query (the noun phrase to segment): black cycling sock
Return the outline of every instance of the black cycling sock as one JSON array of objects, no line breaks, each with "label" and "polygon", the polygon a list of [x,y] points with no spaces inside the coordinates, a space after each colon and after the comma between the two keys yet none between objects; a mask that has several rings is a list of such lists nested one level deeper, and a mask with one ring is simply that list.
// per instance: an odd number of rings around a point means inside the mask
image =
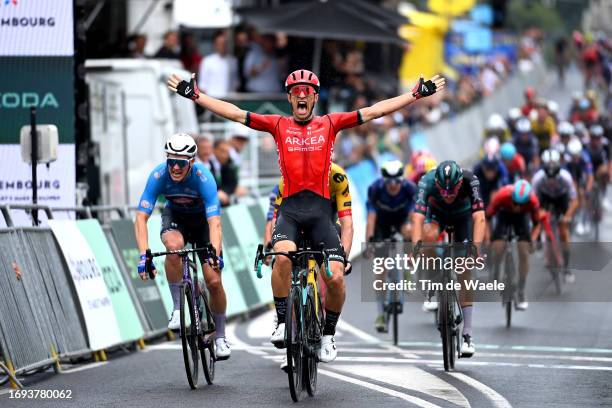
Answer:
[{"label": "black cycling sock", "polygon": [[567,268],[569,264],[570,252],[571,251],[567,248],[564,248],[562,249],[563,265],[566,269]]},{"label": "black cycling sock", "polygon": [[327,309],[325,310],[326,314],[326,319],[324,328],[323,333],[323,335],[334,335],[336,330],[336,326],[339,319],[340,313],[341,312],[335,312]]},{"label": "black cycling sock", "polygon": [[277,313],[278,323],[285,323],[286,309],[287,297],[274,297],[275,308]]}]

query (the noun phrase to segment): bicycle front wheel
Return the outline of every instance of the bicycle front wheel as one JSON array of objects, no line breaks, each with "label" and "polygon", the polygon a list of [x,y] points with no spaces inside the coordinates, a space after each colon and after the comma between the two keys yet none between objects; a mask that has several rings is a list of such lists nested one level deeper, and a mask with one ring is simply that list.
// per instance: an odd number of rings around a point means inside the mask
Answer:
[{"label": "bicycle front wheel", "polygon": [[310,286],[308,293],[306,307],[304,310],[304,328],[305,334],[304,338],[305,342],[308,346],[309,353],[304,357],[303,370],[303,380],[306,386],[306,390],[309,396],[313,397],[316,391],[318,372],[318,363],[316,353],[317,346],[319,346],[321,338],[321,331],[322,313],[318,317],[315,305],[315,298],[313,289]]},{"label": "bicycle front wheel", "polygon": [[200,347],[200,352],[205,379],[209,385],[213,384],[215,373],[215,362],[216,360],[214,336],[212,334],[214,331],[214,325],[212,313],[209,306],[206,293],[201,290],[199,297],[200,304],[202,305],[202,313],[200,316],[202,327],[202,335]]},{"label": "bicycle front wheel", "polygon": [[299,287],[292,287],[288,298],[286,310],[286,324],[285,333],[287,360],[288,376],[291,397],[294,402],[298,402],[301,396],[302,391],[303,361],[303,338],[301,318],[302,314],[301,291]]},{"label": "bicycle front wheel", "polygon": [[[505,288],[502,294],[505,309],[506,321],[506,327],[509,328],[511,327],[512,312],[512,304],[514,300],[515,284],[514,279],[515,273],[515,269],[514,260],[511,252],[507,252],[505,258],[504,266]],[[510,245],[513,243],[509,243],[506,245]]]},{"label": "bicycle front wheel", "polygon": [[[192,293],[192,286],[189,284],[181,283],[180,308],[180,333],[182,344],[182,348],[186,373],[189,385],[193,389],[197,389],[198,379],[198,370],[199,358],[197,324]],[[187,314],[189,314],[189,323],[187,320]],[[187,304],[184,303],[186,299]]]},{"label": "bicycle front wheel", "polygon": [[452,315],[448,292],[445,290],[441,290],[438,295],[439,299],[439,305],[438,309],[439,317],[439,324],[442,343],[444,368],[446,372],[454,367],[454,353],[455,347],[453,339],[454,339],[452,329]]}]

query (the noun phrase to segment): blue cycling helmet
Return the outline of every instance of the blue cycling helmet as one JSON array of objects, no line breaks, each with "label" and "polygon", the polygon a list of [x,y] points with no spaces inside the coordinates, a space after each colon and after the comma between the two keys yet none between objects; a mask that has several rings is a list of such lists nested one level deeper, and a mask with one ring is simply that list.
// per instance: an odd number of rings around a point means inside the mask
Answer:
[{"label": "blue cycling helmet", "polygon": [[502,144],[500,152],[501,154],[502,159],[508,161],[512,160],[515,156],[516,154],[516,150],[515,146],[511,143],[509,142],[505,142],[507,143]]},{"label": "blue cycling helmet", "polygon": [[531,186],[529,182],[523,179],[522,179],[515,182],[514,187],[512,194],[512,199],[517,205],[522,205],[528,202],[530,196],[531,190]]}]

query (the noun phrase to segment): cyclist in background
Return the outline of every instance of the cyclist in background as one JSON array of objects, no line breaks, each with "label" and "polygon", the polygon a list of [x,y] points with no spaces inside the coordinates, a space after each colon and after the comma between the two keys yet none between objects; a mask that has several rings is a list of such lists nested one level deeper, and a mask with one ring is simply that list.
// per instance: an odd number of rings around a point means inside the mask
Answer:
[{"label": "cyclist in background", "polygon": [[516,306],[518,310],[526,310],[528,306],[525,294],[525,285],[529,269],[529,257],[530,245],[533,239],[533,231],[530,226],[529,217],[534,225],[538,225],[540,216],[539,211],[539,201],[532,189],[530,183],[525,180],[519,180],[512,184],[505,186],[495,193],[490,204],[487,209],[487,217],[491,218],[495,217],[495,226],[493,231],[492,240],[494,275],[497,280],[500,276],[499,269],[504,248],[508,238],[507,233],[509,228],[512,228],[518,240],[519,270],[518,301]]},{"label": "cyclist in background", "polygon": [[419,181],[422,176],[429,171],[437,166],[437,162],[431,154],[427,152],[421,152],[412,159],[410,164],[406,165],[405,170],[405,177],[415,184]]},{"label": "cyclist in background", "polygon": [[507,142],[502,145],[500,150],[501,158],[508,171],[509,182],[513,182],[517,181],[526,177],[527,169],[525,161],[523,157],[516,151],[516,147],[511,142]]},{"label": "cyclist in background", "polygon": [[[143,280],[147,279],[145,267],[148,244],[147,222],[155,206],[158,196],[163,195],[167,201],[162,213],[161,239],[167,251],[182,250],[188,241],[200,248],[211,242],[218,257],[219,271],[214,271],[210,264],[212,260],[205,259],[202,253],[198,253],[202,267],[205,281],[210,295],[211,304],[216,330],[216,356],[220,361],[229,358],[231,351],[225,336],[226,306],[227,301],[221,278],[221,271],[223,264],[221,253],[222,238],[220,208],[215,179],[207,168],[201,163],[194,163],[197,150],[197,145],[191,136],[182,133],[170,136],[165,144],[166,162],[160,164],[151,172],[144,191],[140,199],[135,221],[135,232],[138,248],[141,254],[137,272]],[[180,257],[176,255],[168,255],[165,259],[165,269],[173,304],[173,310],[167,327],[171,330],[177,330],[180,326],[180,287],[183,275]]]},{"label": "cyclist in background", "polygon": [[561,244],[564,270],[566,282],[573,282],[575,278],[568,267],[570,255],[570,232],[569,228],[574,214],[578,207],[578,201],[577,194],[572,177],[566,169],[561,168],[561,160],[559,152],[555,150],[545,150],[542,154],[542,158],[543,168],[538,171],[534,176],[532,182],[532,187],[539,199],[542,209],[551,212],[558,220],[558,226]]},{"label": "cyclist in background", "polygon": [[489,204],[492,193],[505,185],[509,183],[509,176],[507,168],[497,156],[487,155],[481,161],[477,163],[473,170],[474,175],[480,180],[480,190],[482,199],[486,208]]},{"label": "cyclist in background", "polygon": [[607,211],[610,209],[610,205],[605,198],[606,196],[607,185],[610,179],[610,175],[612,172],[612,166],[610,159],[609,145],[608,140],[604,138],[604,131],[602,125],[593,125],[588,129],[589,138],[589,142],[586,149],[589,155],[593,168],[595,180],[601,192],[601,196],[604,197],[603,204]]},{"label": "cyclist in background", "polygon": [[[325,272],[321,275],[327,286],[325,321],[318,356],[320,362],[331,362],[337,357],[337,349],[334,336],[346,294],[344,280],[345,256],[340,239],[331,220],[331,208],[328,186],[332,152],[337,133],[344,129],[354,127],[402,109],[420,98],[432,95],[445,86],[445,80],[437,75],[426,81],[421,77],[410,93],[380,101],[371,106],[354,111],[316,116],[314,110],[319,98],[320,83],[318,77],[308,70],[296,70],[287,77],[285,84],[287,99],[293,109],[290,118],[277,115],[263,115],[246,111],[233,104],[220,100],[199,92],[193,73],[189,82],[173,74],[168,80],[169,89],[226,119],[241,123],[256,130],[265,131],[273,135],[279,154],[279,167],[287,185],[283,192],[284,197],[272,238],[274,251],[285,252],[296,250],[296,243],[303,229],[314,242],[323,242],[329,255],[331,278]],[[278,348],[285,348],[285,317],[292,265],[291,261],[283,256],[275,260],[272,275],[272,287],[278,324],[271,336],[271,342]]]},{"label": "cyclist in background", "polygon": [[[593,185],[594,178],[593,175],[593,167],[588,154],[583,148],[582,144],[578,138],[573,137],[568,144],[566,152],[565,167],[571,175],[578,193],[579,203],[579,208],[586,212],[587,208],[587,202],[586,198],[590,195]],[[586,231],[587,226],[581,218],[576,225],[576,231],[578,235],[583,235]]]},{"label": "cyclist in background", "polygon": [[516,107],[509,109],[508,114],[506,120],[511,135],[514,135],[516,132],[516,124],[519,119],[523,117],[522,113],[520,108]]},{"label": "cyclist in background", "polygon": [[[417,252],[422,241],[429,243],[437,242],[439,236],[446,226],[454,226],[455,243],[473,243],[477,253],[484,239],[486,227],[484,205],[480,191],[480,183],[477,177],[469,171],[462,169],[455,161],[444,161],[423,177],[418,184],[417,197],[412,225],[412,238]],[[466,272],[458,276],[463,285],[459,298],[464,317],[463,340],[461,347],[461,353],[463,357],[470,357],[476,352],[472,336],[473,292],[465,289],[465,280],[470,280],[470,271]],[[468,253],[468,256],[477,256],[478,254]]]},{"label": "cyclist in background", "polygon": [[532,111],[536,110],[537,106],[536,99],[536,90],[532,87],[527,87],[524,92],[525,102],[521,108],[522,116],[529,117]]},{"label": "cyclist in background", "polygon": [[277,208],[275,203],[279,194],[279,184],[276,184],[272,189],[269,194],[269,203],[268,210],[266,214],[266,224],[264,234],[264,246],[266,249],[266,251],[270,251],[272,248],[271,244],[272,234],[274,222],[273,222],[276,212]]},{"label": "cyclist in background", "polygon": [[[381,169],[381,177],[372,183],[368,189],[368,198],[366,203],[367,211],[366,242],[383,241],[391,238],[394,232],[401,233],[405,242],[409,242],[411,238],[410,218],[414,207],[416,192],[416,186],[410,181],[403,177],[403,165],[398,159],[384,163]],[[377,308],[378,313],[375,323],[376,331],[383,332],[386,327],[384,308],[385,296],[384,292],[378,291]]]},{"label": "cyclist in background", "polygon": [[501,143],[508,140],[511,135],[506,122],[501,114],[494,113],[489,116],[484,132],[484,136],[485,140],[491,138],[495,137]]},{"label": "cyclist in background", "polygon": [[531,122],[531,130],[538,140],[539,154],[540,154],[545,150],[550,148],[553,137],[556,135],[556,126],[553,118],[548,110],[546,101],[542,100],[538,100],[536,106],[536,113]]},{"label": "cyclist in background", "polygon": [[577,122],[582,122],[586,127],[590,126],[594,124],[598,121],[599,114],[595,106],[591,102],[587,97],[583,97],[578,101],[578,106],[570,118],[570,120],[575,126]]},{"label": "cyclist in background", "polygon": [[528,174],[532,174],[535,169],[539,168],[538,141],[531,131],[531,122],[526,118],[522,118],[517,121],[516,129],[516,133],[513,138],[513,143],[516,148],[518,154],[520,154],[524,159],[527,165],[527,170]]}]

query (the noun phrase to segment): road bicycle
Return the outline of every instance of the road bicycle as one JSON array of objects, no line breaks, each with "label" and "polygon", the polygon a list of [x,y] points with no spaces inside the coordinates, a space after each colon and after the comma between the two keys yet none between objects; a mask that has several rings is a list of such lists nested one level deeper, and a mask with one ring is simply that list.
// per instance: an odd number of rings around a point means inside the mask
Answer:
[{"label": "road bicycle", "polygon": [[218,268],[216,253],[211,243],[202,248],[186,248],[181,250],[157,252],[146,251],[146,269],[150,278],[155,279],[151,267],[153,258],[168,255],[177,255],[181,257],[183,276],[180,286],[180,333],[183,356],[187,378],[191,389],[196,389],[198,385],[199,359],[201,357],[204,374],[207,383],[212,384],[214,380],[216,355],[214,338],[215,326],[206,291],[198,281],[198,271],[196,254],[200,252],[204,254],[204,259],[213,259],[214,263],[213,268]]},{"label": "road bicycle", "polygon": [[262,278],[262,266],[266,258],[270,256],[284,256],[290,259],[292,264],[291,285],[286,307],[285,340],[288,378],[291,397],[294,402],[300,401],[304,387],[310,397],[315,395],[317,383],[317,374],[318,356],[325,318],[324,308],[322,306],[317,277],[321,270],[318,265],[323,264],[328,277],[331,277],[328,255],[323,245],[319,245],[320,250],[313,250],[309,241],[302,235],[298,241],[297,251],[284,252],[264,252],[263,244],[258,246],[254,268],[258,278]]}]

